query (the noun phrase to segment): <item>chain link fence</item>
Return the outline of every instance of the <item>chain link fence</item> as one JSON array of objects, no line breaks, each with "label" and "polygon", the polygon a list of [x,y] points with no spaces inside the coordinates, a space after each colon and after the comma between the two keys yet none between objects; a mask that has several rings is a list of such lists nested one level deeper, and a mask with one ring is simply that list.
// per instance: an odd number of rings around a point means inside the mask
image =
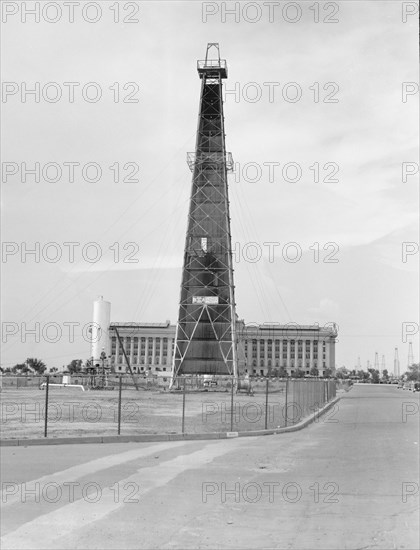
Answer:
[{"label": "chain link fence", "polygon": [[6,439],[19,438],[153,434],[247,432],[264,429],[275,429],[294,425],[314,414],[328,402],[336,398],[336,381],[317,379],[233,379],[229,377],[186,377],[178,379],[169,392],[169,378],[137,375],[111,375],[107,376],[76,374],[77,375],[19,376],[2,376],[1,437]]}]

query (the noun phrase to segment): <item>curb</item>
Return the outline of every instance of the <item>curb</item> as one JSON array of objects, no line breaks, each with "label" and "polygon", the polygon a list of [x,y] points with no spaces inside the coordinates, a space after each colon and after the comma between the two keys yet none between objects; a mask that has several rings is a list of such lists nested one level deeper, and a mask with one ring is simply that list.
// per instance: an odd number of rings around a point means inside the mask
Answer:
[{"label": "curb", "polygon": [[294,425],[282,428],[271,429],[240,432],[221,432],[189,434],[155,434],[103,436],[91,436],[71,437],[44,439],[35,438],[31,439],[0,439],[0,447],[16,446],[23,447],[29,446],[48,445],[86,444],[101,443],[117,443],[140,442],[156,442],[198,440],[208,440],[227,439],[239,437],[247,437],[279,434],[298,431],[306,427],[316,420],[336,404],[342,398],[338,395],[334,400],[328,403],[321,409],[311,416]]}]

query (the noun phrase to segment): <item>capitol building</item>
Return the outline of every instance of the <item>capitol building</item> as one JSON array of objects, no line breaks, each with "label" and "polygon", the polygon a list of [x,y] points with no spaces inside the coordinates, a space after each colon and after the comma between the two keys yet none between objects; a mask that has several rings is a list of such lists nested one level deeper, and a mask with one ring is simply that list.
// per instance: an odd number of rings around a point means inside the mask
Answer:
[{"label": "capitol building", "polygon": [[[237,336],[238,375],[263,376],[286,376],[296,376],[297,371],[303,371],[303,375],[309,375],[312,368],[317,368],[319,376],[332,375],[335,371],[335,344],[337,336],[336,324],[330,323],[323,327],[317,325],[275,324],[246,325],[242,319],[236,322]],[[122,345],[134,373],[155,374],[169,377],[171,372],[175,341],[176,326],[168,321],[161,323],[142,323],[128,322],[110,323],[106,342],[104,347],[108,350],[111,366],[117,373],[126,371],[126,361],[122,349]],[[121,346],[116,330],[121,340]]]}]

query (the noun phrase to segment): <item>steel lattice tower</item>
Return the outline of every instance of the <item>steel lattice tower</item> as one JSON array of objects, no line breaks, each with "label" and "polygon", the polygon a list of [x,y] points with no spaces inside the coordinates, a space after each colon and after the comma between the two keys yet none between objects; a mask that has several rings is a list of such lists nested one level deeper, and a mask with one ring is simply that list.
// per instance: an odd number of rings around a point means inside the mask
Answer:
[{"label": "steel lattice tower", "polygon": [[[219,44],[208,43],[205,60],[197,61],[198,74],[201,80],[201,93],[195,153],[187,153],[187,161],[193,175],[185,246],[178,319],[172,370],[172,385],[177,376],[196,374],[228,375],[237,376],[236,340],[235,324],[236,320],[234,293],[227,173],[233,170],[232,154],[226,152],[222,92],[222,80],[227,78],[226,61],[220,59]],[[217,57],[212,59],[208,55],[211,50],[216,52]]]},{"label": "steel lattice tower", "polygon": [[414,358],[412,342],[410,340],[409,344],[408,355],[408,364],[407,366],[409,367],[414,364]]},{"label": "steel lattice tower", "polygon": [[400,376],[400,365],[399,358],[398,349],[399,348],[395,347],[394,362],[394,375],[396,376]]},{"label": "steel lattice tower", "polygon": [[378,352],[375,352],[375,358],[374,365],[374,369],[378,371],[379,375],[381,374],[379,366],[379,361]]}]

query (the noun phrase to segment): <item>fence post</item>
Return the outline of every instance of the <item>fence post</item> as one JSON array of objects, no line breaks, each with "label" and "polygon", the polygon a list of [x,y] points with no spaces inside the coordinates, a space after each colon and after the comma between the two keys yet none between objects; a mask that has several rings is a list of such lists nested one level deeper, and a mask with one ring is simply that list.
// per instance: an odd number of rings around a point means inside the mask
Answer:
[{"label": "fence post", "polygon": [[288,397],[288,392],[289,380],[287,376],[286,381],[285,399],[285,427],[287,427],[287,415]]},{"label": "fence post", "polygon": [[46,375],[46,387],[45,392],[46,390],[45,397],[45,408],[44,429],[44,435],[45,439],[47,437],[48,423],[48,411],[49,391],[49,375]]},{"label": "fence post", "polygon": [[183,384],[183,399],[182,418],[182,434],[184,434],[185,420],[185,407],[186,389],[186,380],[184,377]]},{"label": "fence post", "polygon": [[120,373],[119,380],[119,385],[118,404],[118,435],[120,435],[121,429],[121,411],[122,391],[122,376]]},{"label": "fence post", "polygon": [[233,432],[233,417],[234,399],[234,377],[232,377],[231,384],[231,414],[230,431]]},{"label": "fence post", "polygon": [[269,384],[269,379],[267,376],[266,383],[266,393],[265,412],[265,429],[267,429],[268,423],[268,402]]}]

